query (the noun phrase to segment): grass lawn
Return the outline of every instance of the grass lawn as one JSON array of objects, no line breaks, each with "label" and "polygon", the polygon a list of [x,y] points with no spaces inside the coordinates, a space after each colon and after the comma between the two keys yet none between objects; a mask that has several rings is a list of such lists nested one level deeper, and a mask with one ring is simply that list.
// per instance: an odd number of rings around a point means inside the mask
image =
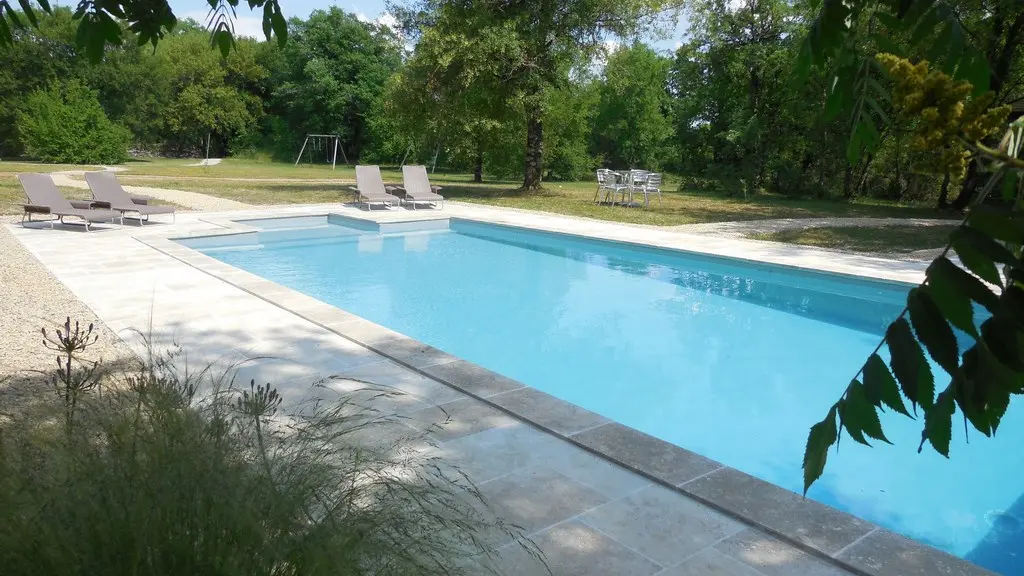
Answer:
[{"label": "grass lawn", "polygon": [[[517,190],[519,182],[515,180],[494,180],[479,184],[472,183],[470,174],[431,174],[432,182],[444,187],[442,194],[453,200],[542,211],[630,223],[665,226],[707,222],[761,219],[834,216],[855,217],[941,217],[948,216],[929,207],[900,205],[871,200],[851,202],[786,198],[774,195],[762,195],[750,200],[720,194],[695,191],[665,193],[661,208],[656,204],[649,210],[594,205],[594,182],[550,182],[543,192],[524,193]],[[194,160],[161,160],[132,162],[125,165],[130,170],[118,177],[126,184],[170,188],[204,193],[258,205],[300,203],[332,202],[347,198],[347,187],[354,182],[354,169],[349,165],[332,171],[328,165],[301,165],[297,167],[288,164],[228,159],[218,165],[206,167],[187,167]],[[401,183],[400,170],[382,169],[386,183]],[[680,182],[679,178],[667,177],[665,190],[677,190]]]},{"label": "grass lawn", "polygon": [[919,250],[940,248],[946,245],[949,236],[956,226],[937,225],[933,226],[844,227],[828,227],[783,231],[749,236],[757,239],[859,252],[882,254],[907,253]]},{"label": "grass lawn", "polygon": [[[543,192],[524,193],[518,190],[519,180],[490,180],[482,184],[472,183],[470,174],[431,174],[432,182],[444,187],[442,194],[452,200],[542,211],[629,223],[664,226],[723,221],[834,216],[847,217],[949,217],[927,206],[909,206],[872,200],[849,202],[789,198],[775,195],[761,195],[749,200],[723,194],[697,191],[675,192],[681,182],[678,177],[667,176],[664,189],[673,191],[665,193],[661,207],[655,203],[650,210],[594,205],[595,184],[591,182],[549,182]],[[118,177],[124,184],[167,188],[198,192],[258,205],[330,202],[348,198],[347,186],[354,184],[354,166],[340,166],[333,171],[328,164],[301,164],[297,167],[288,163],[230,158],[215,166],[188,166],[197,159],[144,159],[131,161],[123,165],[127,170]],[[21,162],[1,162],[0,178],[17,172],[68,169],[73,167]],[[384,168],[382,173],[387,183],[400,183],[402,179],[400,170]],[[1,200],[11,195],[4,190]]]},{"label": "grass lawn", "polygon": [[0,176],[15,175],[18,173],[31,172],[52,172],[70,170],[87,170],[98,169],[98,166],[86,165],[54,164],[26,161],[18,161],[0,160]]}]

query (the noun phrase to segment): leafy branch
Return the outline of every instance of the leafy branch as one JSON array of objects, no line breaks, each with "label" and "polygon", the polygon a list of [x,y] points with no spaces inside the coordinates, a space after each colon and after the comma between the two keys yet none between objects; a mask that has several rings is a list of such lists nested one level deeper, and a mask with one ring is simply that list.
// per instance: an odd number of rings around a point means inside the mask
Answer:
[{"label": "leafy branch", "polygon": [[[902,399],[907,398],[916,417],[919,408],[924,422],[918,452],[928,443],[943,456],[949,457],[953,415],[959,410],[964,420],[966,434],[968,423],[987,437],[995,433],[1013,395],[1024,394],[1024,264],[1021,247],[1024,242],[1024,215],[1017,210],[1020,203],[1020,154],[1024,123],[1011,124],[1005,143],[1009,143],[1005,151],[975,145],[993,172],[973,209],[956,230],[940,256],[927,269],[924,282],[908,293],[907,304],[836,403],[831,406],[827,416],[810,429],[803,462],[805,492],[823,473],[829,448],[838,443],[843,430],[855,441],[870,446],[869,439],[890,443],[880,424],[879,413],[889,410],[911,417]],[[1002,180],[1005,207],[997,208],[983,203]],[[936,381],[944,371],[950,383],[936,395]],[[929,358],[943,371],[933,375]],[[880,354],[884,347],[889,353],[888,365]],[[948,255],[955,252],[962,266],[958,266]],[[974,341],[961,351],[960,340]]]},{"label": "leafy branch", "polygon": [[[177,20],[167,0],[79,0],[72,17],[79,22],[76,38],[76,47],[84,51],[90,61],[94,63],[101,61],[107,45],[120,46],[124,40],[124,31],[117,20],[125,21],[129,31],[135,34],[139,45],[149,43],[154,46],[177,26]],[[30,26],[38,28],[38,10],[49,15],[52,11],[49,0],[37,0],[38,8],[29,0],[18,0],[20,13],[12,7],[11,0],[0,0],[0,46],[10,45],[15,39],[15,33]],[[234,22],[240,0],[207,0],[210,7],[206,24],[211,33],[211,45],[217,46],[225,57],[234,45]],[[278,0],[245,0],[252,10],[263,8],[263,31],[268,40],[275,36],[282,47],[287,40],[287,23]]]},{"label": "leafy branch", "polygon": [[[873,153],[876,144],[871,131],[897,115],[911,128],[911,147],[925,158],[915,169],[960,177],[972,157],[990,176],[975,204],[925,273],[925,280],[908,293],[906,305],[822,421],[811,426],[803,462],[805,492],[824,472],[829,448],[838,443],[843,431],[855,441],[870,446],[870,441],[888,442],[879,415],[888,411],[923,420],[919,451],[927,444],[948,458],[954,416],[959,410],[967,433],[971,427],[988,437],[995,433],[1013,395],[1024,393],[1024,218],[1019,210],[1024,192],[1024,162],[1020,157],[1024,126],[1021,120],[1007,126],[1008,107],[991,107],[995,96],[989,92],[989,65],[953,8],[944,0],[875,0],[868,29],[875,46],[889,53],[867,58],[878,62],[894,86],[889,99],[881,96],[890,92],[873,78],[857,47],[858,17],[870,3],[825,0],[808,34],[798,60],[798,73],[806,75],[810,67],[835,64],[836,74],[825,117],[848,111],[852,122],[847,158],[853,165],[863,153]],[[891,35],[908,35],[914,54],[928,59],[913,65],[892,41],[870,29],[877,21]],[[1006,131],[998,147],[987,146],[983,141],[998,131]],[[1002,203],[985,203],[1002,182]],[[884,98],[892,107],[892,116],[874,105]]]}]

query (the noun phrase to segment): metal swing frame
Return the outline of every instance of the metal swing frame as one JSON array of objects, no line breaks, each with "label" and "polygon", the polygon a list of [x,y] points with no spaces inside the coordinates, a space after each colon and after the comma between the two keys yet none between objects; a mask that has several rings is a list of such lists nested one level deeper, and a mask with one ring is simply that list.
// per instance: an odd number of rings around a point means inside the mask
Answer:
[{"label": "metal swing frame", "polygon": [[335,169],[338,153],[340,150],[343,161],[347,166],[348,163],[347,158],[343,149],[340,145],[340,135],[336,134],[307,134],[296,160],[295,165],[297,167],[301,161],[304,151],[312,138],[314,146],[310,147],[311,153],[313,149],[317,148],[317,144],[323,139],[328,141],[329,145],[333,144],[333,153],[331,157],[332,170]]}]

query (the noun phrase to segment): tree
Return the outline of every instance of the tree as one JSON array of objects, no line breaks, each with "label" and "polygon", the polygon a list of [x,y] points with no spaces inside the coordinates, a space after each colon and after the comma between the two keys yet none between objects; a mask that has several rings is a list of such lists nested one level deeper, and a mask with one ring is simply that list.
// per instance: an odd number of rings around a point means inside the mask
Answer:
[{"label": "tree", "polygon": [[571,77],[559,87],[549,92],[545,108],[544,124],[549,127],[545,136],[546,143],[545,178],[561,180],[582,180],[601,164],[590,151],[590,143],[595,127],[595,119],[598,112],[600,83],[595,79],[578,72]]},{"label": "tree", "polygon": [[[1024,3],[1007,0],[986,0],[981,2],[948,2],[951,12],[957,16],[967,37],[980,40],[977,46],[978,53],[983,54],[989,70],[988,86],[995,94],[995,104],[1010,104],[1024,101],[1024,61],[1021,48],[1024,44]],[[951,208],[964,210],[982,187],[984,176],[978,173],[976,165],[971,164],[960,191]],[[944,204],[945,199],[941,198],[940,205]]]},{"label": "tree", "polygon": [[293,135],[312,133],[341,134],[347,155],[357,158],[368,143],[367,118],[380,98],[387,78],[398,68],[401,58],[401,46],[394,31],[385,26],[360,21],[353,15],[333,7],[327,10],[315,10],[307,21],[294,19],[290,22],[291,38],[282,55],[282,68],[274,94],[275,105],[286,119]]},{"label": "tree", "polygon": [[18,112],[27,97],[38,90],[44,90],[58,80],[69,80],[79,77],[81,59],[74,48],[74,27],[71,10],[58,8],[55,12],[40,19],[38,27],[19,31],[17,44],[0,44],[0,92],[0,155],[15,156],[23,152],[16,128]]},{"label": "tree", "polygon": [[395,145],[403,156],[410,151],[414,158],[429,159],[443,150],[450,164],[468,167],[474,173],[474,181],[482,181],[486,156],[492,168],[504,173],[507,151],[497,152],[507,137],[516,133],[521,120],[516,117],[517,102],[512,94],[489,91],[486,85],[475,80],[481,76],[488,77],[499,74],[498,61],[486,48],[466,53],[461,57],[452,57],[453,45],[459,40],[434,27],[423,32],[411,57],[389,81],[378,118],[392,127],[401,142]]},{"label": "tree", "polygon": [[110,122],[99,103],[96,94],[77,81],[72,81],[65,84],[57,84],[48,90],[40,90],[33,93],[25,100],[23,108],[18,117],[18,129],[26,154],[45,162],[59,163],[90,164],[121,163],[126,159],[130,134],[125,128]]},{"label": "tree", "polygon": [[805,14],[788,2],[776,0],[745,0],[738,2],[705,0],[694,3],[689,13],[694,27],[689,40],[677,49],[670,74],[670,90],[674,98],[675,138],[681,154],[677,164],[683,172],[741,188],[745,194],[755,194],[764,189],[783,194],[824,196],[837,187],[836,174],[841,174],[846,165],[843,149],[826,136],[838,122],[823,118],[825,77],[822,73],[809,74],[806,83],[792,83],[791,67],[808,24]]},{"label": "tree", "polygon": [[669,60],[643,44],[635,43],[628,47],[620,48],[611,54],[605,66],[600,91],[600,98],[594,134],[599,152],[603,154],[605,161],[617,165],[658,169],[662,163],[665,144],[672,131],[672,121],[668,115],[670,107],[668,85]]},{"label": "tree", "polygon": [[259,119],[263,113],[262,102],[258,97],[229,84],[229,74],[237,74],[240,67],[259,78],[267,73],[256,66],[238,65],[241,61],[251,59],[253,47],[243,40],[226,60],[210,49],[208,35],[195,24],[182,27],[163,41],[152,58],[152,65],[169,81],[169,91],[163,110],[158,115],[162,120],[162,127],[166,134],[163,144],[171,150],[186,153],[203,153],[208,137],[214,144],[214,155],[226,152],[232,139],[240,138],[257,129]]},{"label": "tree", "polygon": [[665,10],[677,5],[667,0],[541,0],[511,4],[500,0],[424,0],[421,4],[396,8],[410,33],[419,34],[429,28],[448,39],[448,58],[464,60],[477,86],[497,99],[518,101],[526,126],[526,135],[523,188],[540,189],[543,172],[544,130],[543,118],[547,92],[558,85],[564,71],[580,60],[586,60],[598,50],[608,35],[627,37],[647,28]]}]

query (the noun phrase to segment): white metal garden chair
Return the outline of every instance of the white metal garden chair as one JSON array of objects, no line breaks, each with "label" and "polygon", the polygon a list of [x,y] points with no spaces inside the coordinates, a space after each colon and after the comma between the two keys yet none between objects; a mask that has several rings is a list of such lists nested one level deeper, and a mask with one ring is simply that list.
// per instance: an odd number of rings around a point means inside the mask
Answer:
[{"label": "white metal garden chair", "polygon": [[649,208],[649,197],[656,195],[658,198],[658,206],[661,207],[661,192],[660,188],[662,181],[662,174],[651,172],[646,174],[643,185],[636,189],[639,194],[643,194],[644,200],[644,208]]},{"label": "white metal garden chair", "polygon": [[614,205],[616,196],[621,193],[623,196],[628,189],[628,184],[620,183],[618,176],[614,171],[607,169],[597,169],[596,176],[598,185],[594,200],[596,204],[599,196],[604,192],[604,196],[602,201]]},{"label": "white metal garden chair", "polygon": [[628,172],[627,183],[629,190],[629,205],[632,205],[633,195],[635,193],[641,192],[646,183],[649,172],[644,170],[636,169],[632,169]]}]

